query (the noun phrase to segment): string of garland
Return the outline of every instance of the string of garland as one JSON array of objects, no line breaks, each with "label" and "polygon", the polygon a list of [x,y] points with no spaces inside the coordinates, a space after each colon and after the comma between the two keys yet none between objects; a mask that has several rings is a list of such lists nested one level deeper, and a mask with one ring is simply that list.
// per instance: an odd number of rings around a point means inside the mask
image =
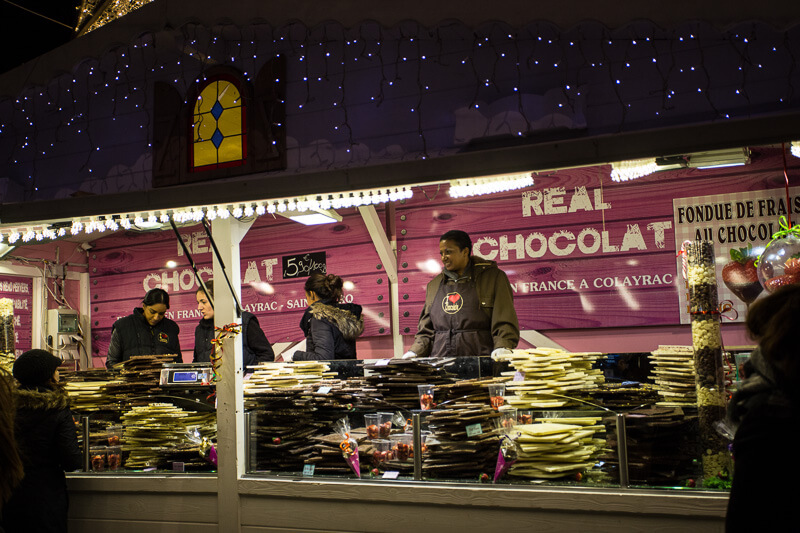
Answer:
[{"label": "string of garland", "polygon": [[226,339],[234,338],[240,333],[241,325],[235,323],[231,323],[221,327],[215,327],[216,335],[211,341],[213,348],[210,358],[212,365],[212,380],[215,382],[219,381],[218,372],[222,365],[224,353],[223,348],[223,344]]}]

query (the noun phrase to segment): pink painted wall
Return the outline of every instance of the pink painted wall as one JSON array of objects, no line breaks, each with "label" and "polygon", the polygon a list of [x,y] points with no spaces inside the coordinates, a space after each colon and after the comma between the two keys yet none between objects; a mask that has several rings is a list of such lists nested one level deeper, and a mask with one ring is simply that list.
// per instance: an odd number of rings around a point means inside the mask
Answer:
[{"label": "pink painted wall", "polygon": [[[397,237],[400,292],[400,324],[406,348],[412,342],[427,283],[439,269],[438,236],[452,228],[469,231],[478,251],[497,260],[515,288],[515,303],[522,329],[537,329],[570,350],[614,352],[650,351],[660,344],[690,344],[689,326],[681,326],[678,293],[685,288],[677,272],[672,199],[722,192],[775,189],[782,178],[780,153],[768,148],[754,152],[752,164],[745,167],[701,171],[693,169],[661,173],[624,184],[610,182],[608,166],[560,171],[536,176],[533,189],[465,199],[450,199],[445,185],[416,188],[412,200],[396,205],[395,221]],[[364,306],[365,334],[359,342],[359,357],[391,357],[388,279],[357,210],[346,209],[341,223],[308,228],[279,217],[259,217],[241,244],[242,304],[256,315],[272,343],[302,340],[298,324],[304,308],[303,279],[283,279],[280,257],[325,250],[328,270],[353,283],[345,297]],[[199,319],[195,302],[196,284],[172,232],[162,231],[143,234],[127,233],[97,239],[90,254],[94,357],[104,357],[114,319],[130,313],[149,288],[162,285],[173,295],[171,315],[181,327],[181,341],[186,361],[191,357],[194,327]],[[211,249],[200,225],[180,229],[205,277],[211,274]],[[723,325],[724,343],[737,346],[751,344],[740,322]],[[790,177],[796,174],[798,163],[790,161]],[[178,261],[177,269],[164,267],[168,260]],[[583,247],[571,248],[584,233]],[[595,245],[593,234],[606,242]]]},{"label": "pink painted wall", "polygon": [[[327,272],[341,276],[347,282],[343,299],[362,304],[365,324],[364,338],[389,334],[389,294],[387,277],[361,218],[354,209],[339,211],[344,217],[342,223],[313,227],[306,227],[283,218],[261,217],[253,225],[240,245],[243,307],[257,316],[270,342],[294,342],[304,339],[298,324],[306,307],[303,287],[306,278],[283,279],[281,257],[320,251],[326,251]],[[97,240],[90,256],[94,358],[104,357],[107,351],[111,328],[116,319],[131,313],[133,308],[139,306],[146,291],[157,286],[165,288],[171,295],[171,307],[168,314],[181,328],[180,339],[185,361],[191,361],[195,327],[200,319],[195,296],[197,285],[188,263],[172,231],[159,231],[143,234],[120,234]],[[212,252],[208,238],[200,225],[180,229],[204,281],[211,278]],[[215,291],[220,292],[225,286],[224,280],[215,280]],[[167,260],[175,260],[179,265],[172,269],[165,267]],[[371,350],[366,342],[366,352],[385,351],[382,347]]]}]

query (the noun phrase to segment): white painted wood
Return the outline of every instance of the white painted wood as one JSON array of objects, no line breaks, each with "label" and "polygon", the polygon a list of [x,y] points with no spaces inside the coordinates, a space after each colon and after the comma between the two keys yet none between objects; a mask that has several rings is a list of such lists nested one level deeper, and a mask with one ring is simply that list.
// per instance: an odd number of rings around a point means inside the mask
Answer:
[{"label": "white painted wood", "polygon": [[397,266],[396,241],[390,241],[373,205],[357,207],[372,239],[374,245],[386,272],[390,285],[390,315],[394,355],[401,355],[403,351],[403,342],[399,322],[399,294]]},{"label": "white painted wood", "polygon": [[391,282],[397,282],[397,264],[396,253],[388,238],[381,222],[373,205],[357,207],[368,230],[380,259]]},{"label": "white painted wood", "polygon": [[70,533],[136,533],[148,531],[193,532],[209,533],[218,531],[217,480],[212,476],[181,475],[172,477],[139,475],[114,476],[83,474],[71,474],[67,480],[70,497],[69,528]]},{"label": "white painted wood", "polygon": [[630,491],[532,487],[528,486],[502,487],[475,484],[471,486],[438,484],[362,482],[321,482],[267,479],[241,482],[242,531],[255,532],[278,531],[366,531],[389,532],[426,531],[485,531],[528,532],[535,523],[535,531],[723,531],[727,494],[704,493],[675,494],[671,491]]},{"label": "white painted wood", "polygon": [[32,277],[32,304],[31,337],[31,349],[41,349],[46,345],[43,341],[44,331],[44,314],[46,311],[46,296],[43,277],[40,274]]},{"label": "white painted wood", "polygon": [[7,261],[0,261],[0,274],[22,276],[34,278],[42,276],[42,271],[38,268],[27,266],[15,265]]},{"label": "white painted wood", "polygon": [[536,330],[520,330],[520,337],[529,343],[536,347],[561,349],[566,350],[564,347]]},{"label": "white painted wood", "polygon": [[[239,336],[223,341],[223,358],[217,389],[217,418],[218,486],[219,532],[224,533],[239,531],[239,504],[237,481],[245,471],[243,394],[242,347]],[[241,300],[241,280],[239,244],[253,222],[244,223],[232,218],[214,220],[212,234],[231,285]],[[223,273],[223,267],[214,255],[213,261],[215,326],[219,327],[233,323],[242,323],[236,314],[235,301],[229,289]]]},{"label": "white painted wood", "polygon": [[364,531],[387,532],[430,531],[501,531],[510,533],[536,531],[656,531],[723,532],[728,494],[705,491],[630,490],[571,487],[540,487],[530,484],[494,486],[490,485],[405,482],[309,480],[246,477],[238,482],[237,498],[241,505],[241,523],[225,530],[226,517],[217,514],[216,490],[225,490],[212,476],[150,476],[146,475],[106,476],[71,474],[68,480],[71,501],[69,530],[73,533],[124,533],[136,531],[190,531],[209,531],[208,526],[219,524],[218,531],[241,531],[246,533],[287,532],[341,532]]},{"label": "white painted wood", "polygon": [[80,369],[84,370],[93,366],[91,324],[91,312],[90,277],[88,272],[79,274],[79,309],[80,325],[82,333],[84,351],[79,352]]}]

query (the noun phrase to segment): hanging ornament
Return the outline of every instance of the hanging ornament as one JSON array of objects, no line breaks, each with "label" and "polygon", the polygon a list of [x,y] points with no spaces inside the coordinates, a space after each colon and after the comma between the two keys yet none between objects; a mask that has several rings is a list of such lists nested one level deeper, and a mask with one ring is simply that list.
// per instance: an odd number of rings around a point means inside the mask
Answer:
[{"label": "hanging ornament", "polygon": [[782,230],[774,234],[758,261],[758,277],[765,290],[771,293],[783,286],[796,284],[800,283],[800,227],[789,227],[785,218],[781,216],[780,223]]}]

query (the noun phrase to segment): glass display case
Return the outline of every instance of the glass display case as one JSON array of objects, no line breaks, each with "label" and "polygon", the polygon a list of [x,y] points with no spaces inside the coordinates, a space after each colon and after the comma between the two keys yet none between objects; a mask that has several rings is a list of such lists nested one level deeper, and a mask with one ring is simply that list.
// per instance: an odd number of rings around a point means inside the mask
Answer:
[{"label": "glass display case", "polygon": [[[507,361],[483,357],[463,357],[448,359],[345,361],[265,365],[257,369],[245,384],[247,473],[257,476],[328,479],[381,479],[526,485],[671,488],[726,487],[728,472],[703,477],[694,375],[682,376],[681,357],[688,358],[687,374],[691,373],[692,347],[662,347],[650,354],[575,354],[563,352],[529,353],[518,349]],[[336,429],[346,422],[346,433]],[[352,438],[357,446],[346,445]]]}]

